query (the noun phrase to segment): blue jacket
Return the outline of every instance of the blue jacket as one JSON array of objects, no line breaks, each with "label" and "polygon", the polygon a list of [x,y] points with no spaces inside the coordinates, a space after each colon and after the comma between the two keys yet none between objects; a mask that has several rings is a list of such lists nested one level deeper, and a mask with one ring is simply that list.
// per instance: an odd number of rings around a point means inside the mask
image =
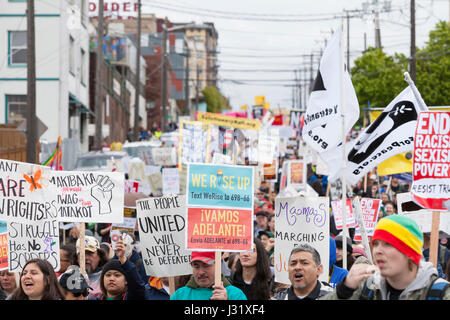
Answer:
[{"label": "blue jacket", "polygon": [[170,300],[170,296],[162,286],[160,278],[153,277],[152,276],[145,286],[146,300]]},{"label": "blue jacket", "polygon": [[330,239],[330,250],[329,267],[330,265],[329,274],[329,279],[328,284],[329,282],[330,286],[335,287],[337,283],[341,281],[347,276],[348,272],[348,271],[335,265],[337,259],[336,250],[336,245],[335,241],[331,236]]},{"label": "blue jacket", "polygon": [[[143,262],[142,256],[135,250],[137,249],[133,249],[131,256],[128,259],[132,262],[134,263],[141,278],[144,283],[148,283],[150,276],[147,275],[145,269]],[[117,259],[117,255],[115,254],[113,258],[116,259]]]}]

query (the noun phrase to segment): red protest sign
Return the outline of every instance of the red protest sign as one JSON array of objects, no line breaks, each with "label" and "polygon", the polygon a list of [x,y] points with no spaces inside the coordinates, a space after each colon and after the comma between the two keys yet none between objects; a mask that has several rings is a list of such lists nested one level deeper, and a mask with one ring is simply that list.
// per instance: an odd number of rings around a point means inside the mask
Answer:
[{"label": "red protest sign", "polygon": [[425,208],[436,210],[442,210],[446,211],[450,209],[450,112],[444,111],[426,111],[420,113],[418,118],[414,142],[413,175],[413,183],[411,189],[412,196],[415,202]]},{"label": "red protest sign", "polygon": [[[338,230],[342,230],[343,228],[342,206],[342,201],[340,200],[335,200],[331,202],[331,203],[333,215],[337,231]],[[351,201],[352,200],[348,199],[346,201],[346,220],[347,228],[354,228],[356,223],[352,206]]]},{"label": "red protest sign", "polygon": [[[366,232],[367,236],[369,237],[373,236],[374,230],[377,223],[378,216],[381,205],[381,199],[361,198],[361,207],[362,221],[364,225]],[[362,241],[362,236],[359,228],[359,224],[356,224],[354,239],[356,241]]]},{"label": "red protest sign", "polygon": [[252,210],[231,209],[199,208],[188,208],[187,220],[187,250],[215,250],[219,249],[223,251],[237,251],[248,250],[249,243],[252,243]]}]

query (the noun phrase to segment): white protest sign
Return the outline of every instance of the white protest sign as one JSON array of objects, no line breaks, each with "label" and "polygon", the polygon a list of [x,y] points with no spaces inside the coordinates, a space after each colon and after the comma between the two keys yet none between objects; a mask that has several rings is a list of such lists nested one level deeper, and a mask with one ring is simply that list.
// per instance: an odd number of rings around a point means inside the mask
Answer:
[{"label": "white protest sign", "polygon": [[[331,202],[332,210],[337,230],[342,230],[343,228],[342,206],[342,201],[340,200],[335,200]],[[347,228],[351,228],[355,227],[356,224],[352,206],[351,201],[350,199],[347,199],[346,204],[346,220]]]},{"label": "white protest sign", "polygon": [[177,156],[176,149],[173,147],[162,147],[158,148],[153,148],[152,151],[152,158],[154,163],[152,164],[159,166],[176,166],[177,164]]},{"label": "white protest sign", "polygon": [[[371,249],[369,243],[368,234],[367,234],[365,226],[366,222],[363,218],[362,207],[361,209],[361,204],[358,197],[354,197],[356,198],[352,201],[352,205],[354,206],[356,222],[357,222],[357,232],[355,232],[355,236],[353,240],[358,241],[358,240],[363,242],[364,249],[366,253],[370,263],[373,264]],[[358,233],[359,239],[356,239],[356,233]],[[364,206],[369,207],[370,203],[368,206],[367,204]],[[372,231],[372,236],[373,234],[373,229]],[[374,200],[372,199],[367,199],[370,200]],[[379,208],[377,211],[378,212]]]},{"label": "white protest sign", "polygon": [[123,223],[124,189],[124,174],[119,172],[87,172],[65,171],[53,171],[50,181],[51,187],[52,204],[58,211],[58,220],[68,222],[117,223]]},{"label": "white protest sign", "polygon": [[179,170],[176,168],[163,168],[162,175],[163,184],[162,182],[163,190],[163,194],[166,195],[176,195],[180,193],[179,174]]},{"label": "white protest sign", "polygon": [[258,162],[265,164],[266,163],[271,163],[278,155],[279,131],[273,129],[271,130],[262,130],[259,132],[258,151]]},{"label": "white protest sign", "polygon": [[126,180],[124,181],[125,193],[129,192],[133,192],[135,193],[139,192],[139,187],[140,183],[141,182],[137,181]]},{"label": "white protest sign", "polygon": [[137,200],[136,204],[139,230],[143,259],[145,268],[147,275],[159,277],[170,277],[192,273],[192,268],[190,265],[190,251],[185,249],[186,203],[186,196],[163,197]]},{"label": "white protest sign", "polygon": [[328,281],[329,259],[329,199],[324,197],[318,197],[312,198],[308,197],[282,198],[277,197],[275,201],[275,223],[276,227],[275,238],[274,265],[275,269],[275,281],[280,283],[291,284],[288,275],[288,265],[290,253],[296,246],[306,243],[312,246],[319,252],[324,271],[319,277],[319,281]]},{"label": "white protest sign", "polygon": [[57,218],[57,209],[52,201],[49,181],[53,172],[47,167],[27,163],[5,160],[0,160],[0,220],[7,221],[8,257],[8,263],[10,272],[20,272],[27,261],[34,258],[40,258],[46,260],[51,264],[55,271],[59,270],[60,265],[59,250],[59,226]]}]

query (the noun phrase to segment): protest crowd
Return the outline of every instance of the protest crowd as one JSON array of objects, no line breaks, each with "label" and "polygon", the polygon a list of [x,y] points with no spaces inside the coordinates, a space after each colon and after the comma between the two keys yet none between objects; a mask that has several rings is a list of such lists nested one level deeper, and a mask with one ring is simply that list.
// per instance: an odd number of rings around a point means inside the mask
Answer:
[{"label": "protest crowd", "polygon": [[[426,137],[414,138],[414,128],[420,124],[425,133],[426,119],[441,116],[429,125],[443,124],[439,140],[448,154],[450,147],[450,112],[413,111],[420,105],[415,87],[410,84],[401,95],[401,104],[394,100],[378,118],[367,127],[346,134],[344,138],[349,145],[346,166],[342,165],[342,140],[336,132],[343,131],[317,122],[321,115],[312,95],[306,114],[294,117],[300,122],[275,128],[268,113],[260,119],[241,119],[245,126],[238,127],[236,117],[213,114],[199,115],[198,121],[183,121],[172,129],[178,133],[176,160],[172,161],[167,147],[156,148],[149,163],[131,161],[125,173],[114,169],[109,172],[76,172],[0,159],[0,253],[0,299],[5,300],[378,300],[450,300],[450,268],[449,191],[445,188],[427,197],[428,188],[415,188],[421,179],[409,156],[409,168],[392,173],[382,173],[382,162],[395,155],[412,151],[421,147],[410,142],[428,141]],[[447,173],[429,177],[449,186],[450,159],[446,156]],[[432,227],[436,211],[442,223]],[[328,120],[339,124],[340,115]],[[399,111],[407,101],[408,112]],[[356,122],[359,114],[348,116]],[[351,107],[352,95],[346,93]],[[151,139],[145,134],[142,140]]]}]

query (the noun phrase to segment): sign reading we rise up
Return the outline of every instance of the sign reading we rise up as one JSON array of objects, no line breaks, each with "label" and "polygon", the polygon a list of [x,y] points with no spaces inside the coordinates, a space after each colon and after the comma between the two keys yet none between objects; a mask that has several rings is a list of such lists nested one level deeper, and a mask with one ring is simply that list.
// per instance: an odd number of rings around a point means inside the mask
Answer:
[{"label": "sign reading we rise up", "polygon": [[188,250],[233,251],[243,251],[252,249],[253,223],[253,168],[242,166],[199,164],[189,164],[188,168],[187,199],[187,232],[186,245]]}]

